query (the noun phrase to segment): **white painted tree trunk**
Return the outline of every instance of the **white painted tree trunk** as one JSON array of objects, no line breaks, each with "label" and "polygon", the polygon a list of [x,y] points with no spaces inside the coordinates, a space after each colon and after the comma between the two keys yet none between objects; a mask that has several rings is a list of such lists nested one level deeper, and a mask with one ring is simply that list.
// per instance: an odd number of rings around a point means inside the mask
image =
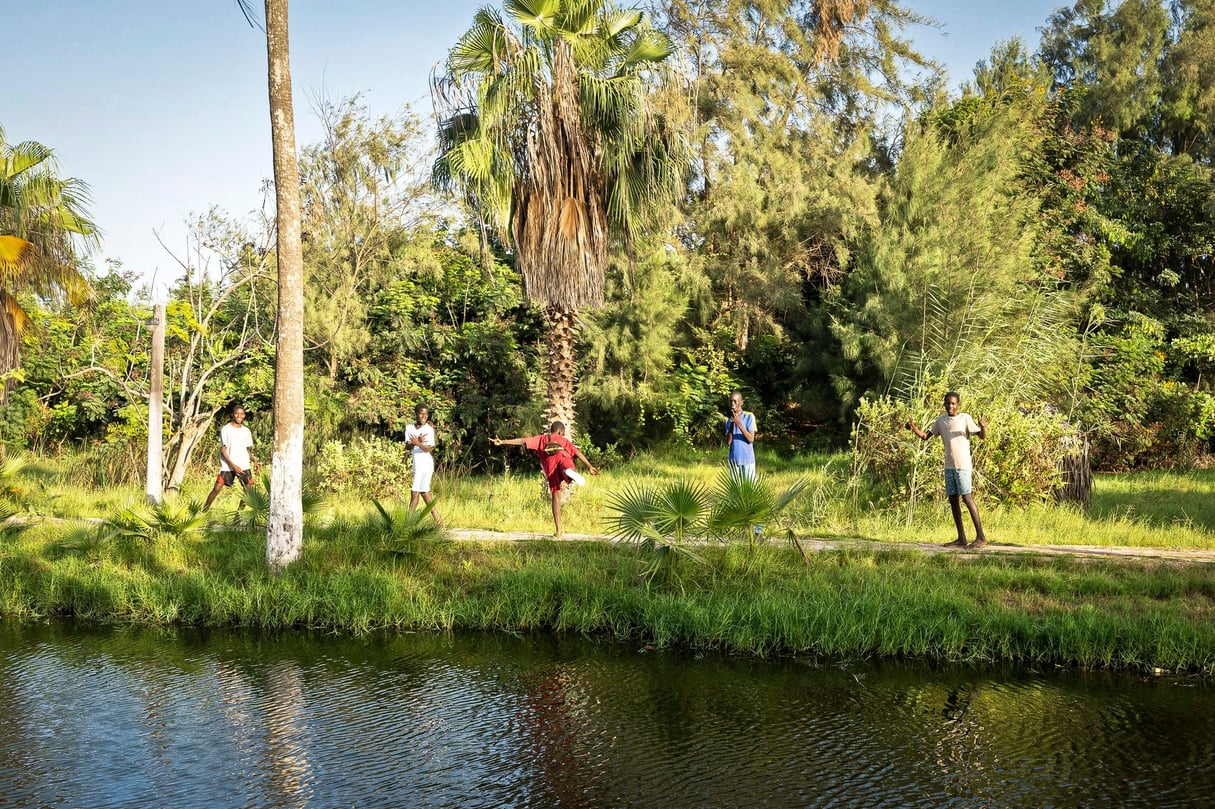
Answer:
[{"label": "white painted tree trunk", "polygon": [[269,90],[277,212],[278,304],[274,405],[274,435],[267,534],[267,563],[276,576],[300,556],[302,545],[303,526],[302,483],[304,413],[303,402],[303,268],[301,237],[301,200],[296,149],[289,54],[288,0],[265,0]]}]

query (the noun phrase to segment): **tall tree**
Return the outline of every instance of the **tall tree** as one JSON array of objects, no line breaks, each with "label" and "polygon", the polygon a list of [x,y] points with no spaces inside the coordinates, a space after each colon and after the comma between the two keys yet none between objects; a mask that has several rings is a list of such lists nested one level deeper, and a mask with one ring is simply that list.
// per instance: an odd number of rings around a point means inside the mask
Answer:
[{"label": "tall tree", "polygon": [[1209,166],[1215,165],[1215,0],[1173,0],[1173,16],[1176,33],[1172,36],[1162,71],[1165,85],[1162,109],[1162,124],[1167,142],[1175,153],[1186,153]]},{"label": "tall tree", "polygon": [[471,27],[450,51],[443,74],[433,82],[441,119],[434,177],[441,187],[461,189],[504,240],[512,244],[527,294],[545,306],[549,332],[545,366],[547,419],[562,420],[573,430],[578,309],[602,305],[606,264],[613,235],[626,244],[652,221],[651,215],[680,197],[686,163],[680,138],[653,109],[649,76],[673,51],[668,37],[652,29],[646,16],[638,10],[621,10],[606,0],[505,0],[509,23],[494,9],[479,10]]},{"label": "tall tree", "polygon": [[16,298],[20,293],[29,292],[39,295],[65,296],[74,302],[82,301],[89,294],[89,286],[79,268],[82,255],[96,245],[98,230],[87,215],[88,190],[84,183],[76,179],[58,177],[52,151],[36,141],[10,144],[0,127],[0,380],[0,403],[4,399],[10,380],[9,373],[20,365],[20,335],[29,323],[29,316]]},{"label": "tall tree", "polygon": [[300,555],[303,529],[302,480],[304,436],[303,355],[304,281],[301,235],[301,195],[296,147],[289,54],[288,0],[265,0],[269,95],[277,217],[277,252],[279,288],[274,406],[274,437],[269,515],[267,521],[267,560],[271,570],[277,574]]},{"label": "tall tree", "polygon": [[850,250],[865,227],[876,219],[881,170],[890,162],[880,134],[885,114],[906,114],[925,99],[927,90],[911,70],[927,66],[903,35],[904,28],[926,21],[892,0],[817,2],[809,0],[664,0],[663,19],[684,57],[695,100],[697,171],[690,193],[688,242],[713,285],[714,311],[699,312],[711,350],[762,400],[810,422],[824,422],[833,412],[822,403],[825,329],[819,303],[823,292],[837,282],[850,262]]},{"label": "tall tree", "polygon": [[1096,124],[1118,132],[1145,132],[1156,119],[1162,89],[1160,69],[1169,34],[1169,17],[1160,0],[1122,0],[1116,4],[1108,0],[1078,0],[1073,7],[1059,9],[1050,16],[1041,47],[1042,59],[1054,70],[1057,86],[1084,90],[1077,96],[1076,119],[1084,125]]},{"label": "tall tree", "polygon": [[371,337],[367,327],[368,307],[375,292],[387,281],[398,249],[431,219],[436,196],[425,179],[425,168],[431,158],[422,141],[422,122],[407,109],[395,116],[372,119],[357,97],[337,102],[322,100],[315,105],[323,130],[322,140],[303,149],[300,161],[303,200],[304,256],[307,281],[305,292],[305,350],[319,357],[331,382],[335,380],[340,366],[366,346]]},{"label": "tall tree", "polygon": [[1029,92],[1021,98],[969,98],[931,115],[910,132],[896,172],[883,199],[881,219],[859,244],[854,268],[832,302],[832,332],[839,341],[847,369],[835,379],[843,401],[855,403],[859,398],[895,392],[917,402],[923,390],[939,384],[983,390],[984,401],[1029,402],[1059,391],[1064,361],[1075,359],[1075,342],[1071,339],[1072,295],[1060,286],[1052,264],[1041,248],[1045,232],[1038,199],[1028,184],[1034,159],[1042,148],[1045,95]]}]

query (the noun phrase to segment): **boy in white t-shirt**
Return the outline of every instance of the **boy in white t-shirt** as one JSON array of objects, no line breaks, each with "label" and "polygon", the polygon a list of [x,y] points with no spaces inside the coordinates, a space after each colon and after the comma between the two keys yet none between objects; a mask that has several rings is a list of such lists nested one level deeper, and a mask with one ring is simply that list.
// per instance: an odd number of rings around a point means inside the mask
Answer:
[{"label": "boy in white t-shirt", "polygon": [[[209,509],[217,496],[225,487],[233,485],[236,480],[240,480],[246,490],[252,486],[252,469],[260,466],[252,456],[253,438],[252,433],[244,424],[246,413],[244,408],[239,405],[233,408],[231,422],[222,427],[220,433],[220,455],[221,467],[214,485],[205,502],[204,511]],[[243,499],[238,508],[244,505]]]},{"label": "boy in white t-shirt", "polygon": [[[972,478],[973,468],[970,450],[970,436],[986,438],[987,420],[980,418],[977,423],[968,413],[960,413],[960,395],[955,392],[948,392],[944,399],[945,413],[932,422],[927,431],[920,430],[910,418],[906,424],[922,441],[934,436],[942,437],[944,445],[944,467],[946,490],[957,531],[957,539],[944,544],[945,547],[978,549],[984,547],[987,543],[972,492]],[[975,528],[976,539],[967,546],[961,512],[961,503],[965,503]]]},{"label": "boy in white t-shirt", "polygon": [[[430,492],[434,469],[433,450],[436,444],[436,434],[433,426],[429,420],[429,410],[427,405],[420,403],[415,406],[415,423],[406,426],[405,440],[411,451],[413,474],[409,507],[411,511],[416,509],[420,498],[430,505],[434,498]],[[443,525],[438,513],[432,506],[431,514],[437,524]]]}]

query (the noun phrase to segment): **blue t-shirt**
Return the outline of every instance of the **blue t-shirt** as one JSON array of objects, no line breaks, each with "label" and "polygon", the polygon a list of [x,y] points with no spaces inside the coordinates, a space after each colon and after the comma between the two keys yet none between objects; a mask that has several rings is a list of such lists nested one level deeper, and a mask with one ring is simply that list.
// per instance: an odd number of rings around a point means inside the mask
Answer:
[{"label": "blue t-shirt", "polygon": [[[755,458],[753,444],[747,441],[745,437],[735,426],[731,418],[725,421],[725,431],[730,440],[728,460],[731,465],[755,464]],[[756,428],[755,416],[751,412],[743,411],[739,417],[746,430],[754,435]]]}]

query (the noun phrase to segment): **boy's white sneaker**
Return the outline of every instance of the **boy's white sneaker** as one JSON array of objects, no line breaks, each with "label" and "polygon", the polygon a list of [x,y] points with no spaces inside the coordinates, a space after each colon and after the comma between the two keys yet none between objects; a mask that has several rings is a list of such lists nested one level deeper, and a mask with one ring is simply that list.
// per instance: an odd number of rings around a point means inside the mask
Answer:
[{"label": "boy's white sneaker", "polygon": [[572,469],[567,469],[565,472],[566,477],[578,486],[582,486],[586,485],[586,480],[584,476]]}]

